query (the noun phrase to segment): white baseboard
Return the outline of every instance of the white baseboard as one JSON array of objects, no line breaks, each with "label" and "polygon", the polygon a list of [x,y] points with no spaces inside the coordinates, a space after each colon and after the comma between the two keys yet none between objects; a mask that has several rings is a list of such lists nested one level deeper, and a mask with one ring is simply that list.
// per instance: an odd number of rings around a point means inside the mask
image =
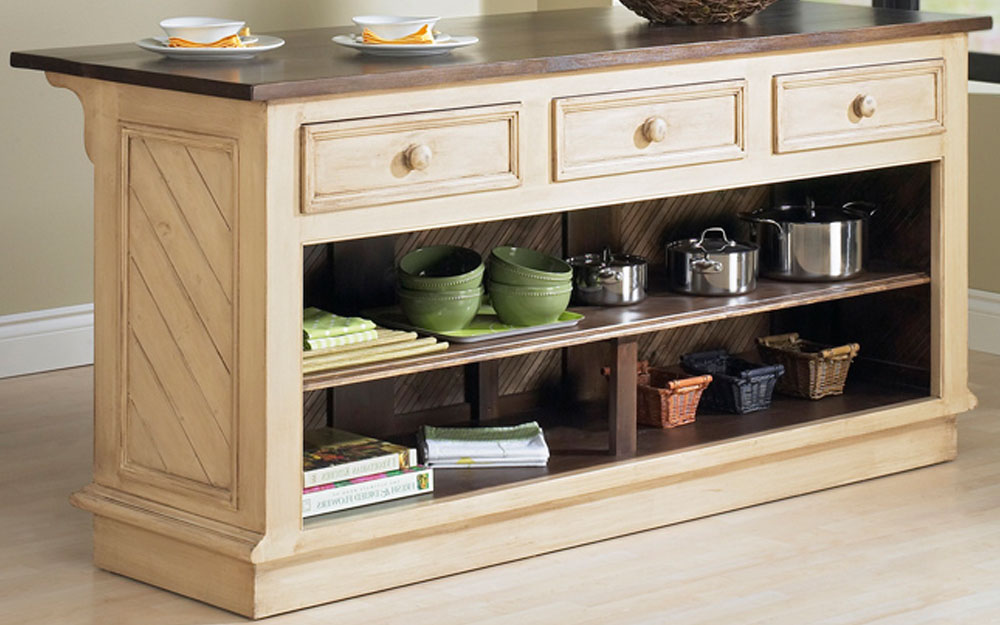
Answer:
[{"label": "white baseboard", "polygon": [[93,364],[93,303],[8,315],[0,317],[0,378],[56,369]]},{"label": "white baseboard", "polygon": [[1000,294],[979,290],[969,289],[969,348],[976,350],[1000,355]]}]

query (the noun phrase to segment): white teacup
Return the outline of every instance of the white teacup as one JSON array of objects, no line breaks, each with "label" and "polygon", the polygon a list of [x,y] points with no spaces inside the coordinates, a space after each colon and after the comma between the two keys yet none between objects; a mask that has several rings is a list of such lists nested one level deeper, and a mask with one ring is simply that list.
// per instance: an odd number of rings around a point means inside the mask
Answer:
[{"label": "white teacup", "polygon": [[210,44],[230,36],[237,35],[244,26],[245,22],[217,18],[203,17],[176,17],[160,21],[160,27],[167,33],[168,37],[178,38],[201,44]]},{"label": "white teacup", "polygon": [[402,38],[419,31],[422,27],[427,26],[428,32],[432,31],[435,24],[440,18],[435,16],[429,17],[403,16],[375,15],[365,15],[352,18],[354,23],[361,28],[366,28],[378,37],[389,40]]}]

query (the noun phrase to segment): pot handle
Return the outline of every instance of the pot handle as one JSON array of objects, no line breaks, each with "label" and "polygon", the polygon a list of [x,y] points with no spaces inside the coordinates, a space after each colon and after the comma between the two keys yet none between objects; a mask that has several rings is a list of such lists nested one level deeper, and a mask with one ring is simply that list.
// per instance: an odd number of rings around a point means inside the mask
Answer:
[{"label": "pot handle", "polygon": [[620,283],[623,279],[622,272],[613,270],[609,267],[602,267],[597,274],[598,278],[603,281],[609,281],[613,283]]},{"label": "pot handle", "polygon": [[869,217],[871,217],[878,212],[878,207],[873,203],[865,201],[851,201],[842,205],[842,209],[853,210],[863,213]]},{"label": "pot handle", "polygon": [[738,215],[740,218],[754,223],[765,224],[773,226],[779,230],[782,234],[784,231],[780,223],[774,220],[760,217],[752,212],[743,212]]},{"label": "pot handle", "polygon": [[711,260],[707,258],[692,258],[690,261],[691,270],[697,273],[706,274],[722,273],[723,267],[722,262],[715,260]]}]

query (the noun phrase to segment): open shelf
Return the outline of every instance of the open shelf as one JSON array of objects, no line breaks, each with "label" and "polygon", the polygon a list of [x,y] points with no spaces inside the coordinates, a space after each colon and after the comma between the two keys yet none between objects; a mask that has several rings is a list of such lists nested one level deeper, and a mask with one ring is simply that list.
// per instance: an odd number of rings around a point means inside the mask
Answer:
[{"label": "open shelf", "polygon": [[583,307],[570,309],[585,315],[584,319],[574,327],[469,344],[451,344],[445,352],[337,370],[315,372],[303,376],[303,390],[308,391],[378,380],[436,369],[513,356],[543,350],[559,348],[741,316],[795,307],[922,285],[930,282],[930,275],[924,272],[868,272],[851,280],[826,283],[806,283],[784,282],[761,279],[755,291],[740,297],[706,297],[686,296],[673,293],[653,293],[642,303],[626,307]]},{"label": "open shelf", "polygon": [[[740,437],[759,435],[782,428],[795,427],[830,418],[846,418],[863,411],[886,408],[911,401],[928,398],[927,390],[894,386],[867,380],[849,380],[844,394],[814,401],[775,394],[770,409],[739,416],[700,408],[695,423],[670,430],[639,426],[636,458],[649,457],[722,442]],[[439,469],[434,472],[435,490],[432,494],[363,507],[309,518],[303,521],[304,529],[322,526],[338,520],[379,513],[491,488],[501,487],[531,480],[557,479],[560,475],[633,459],[620,459],[609,453],[607,423],[598,416],[605,409],[597,404],[573,409],[574,415],[557,415],[556,421],[569,417],[587,423],[581,427],[560,425],[543,428],[551,456],[547,467],[468,469]],[[520,415],[520,421],[537,417],[543,422],[552,415]]]}]

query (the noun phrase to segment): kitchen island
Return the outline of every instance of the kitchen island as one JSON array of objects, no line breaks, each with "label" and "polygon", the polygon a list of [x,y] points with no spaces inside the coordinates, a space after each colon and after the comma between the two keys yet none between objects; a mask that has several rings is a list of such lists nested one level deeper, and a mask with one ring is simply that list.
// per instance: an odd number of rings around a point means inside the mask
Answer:
[{"label": "kitchen island", "polygon": [[[51,84],[73,90],[84,104],[86,150],[95,168],[95,454],[93,483],[72,496],[73,504],[93,513],[95,564],[254,618],[953,459],[956,416],[976,403],[967,387],[966,34],[990,20],[783,0],[745,23],[702,27],[655,28],[623,9],[598,9],[447,20],[449,33],[479,36],[480,44],[443,57],[397,60],[360,56],[329,41],[349,28],[278,33],[288,44],[249,62],[211,63],[170,62],[127,45],[13,53],[12,65],[45,71]],[[302,374],[302,308],[317,303],[349,314],[392,301],[390,267],[397,256],[426,242],[460,242],[482,251],[492,244],[515,243],[565,255],[613,246],[661,260],[663,235],[721,221],[802,188],[880,202],[882,215],[873,225],[870,271],[842,283],[785,283],[763,280],[755,292],[731,299],[670,295],[654,279],[648,300],[625,308],[580,308],[586,319],[575,327],[452,347],[440,353],[307,375]],[[339,427],[388,438],[405,436],[419,425],[538,418],[554,452],[548,468],[439,472],[434,495],[301,520],[302,434],[314,422],[320,416]],[[857,340],[863,350],[844,396],[815,401],[782,399],[752,416],[700,414],[698,423],[671,431],[636,427],[636,360],[669,364],[681,351],[711,345],[748,349],[755,335],[793,330],[833,342]],[[642,131],[650,120],[667,130],[652,136]]]}]

